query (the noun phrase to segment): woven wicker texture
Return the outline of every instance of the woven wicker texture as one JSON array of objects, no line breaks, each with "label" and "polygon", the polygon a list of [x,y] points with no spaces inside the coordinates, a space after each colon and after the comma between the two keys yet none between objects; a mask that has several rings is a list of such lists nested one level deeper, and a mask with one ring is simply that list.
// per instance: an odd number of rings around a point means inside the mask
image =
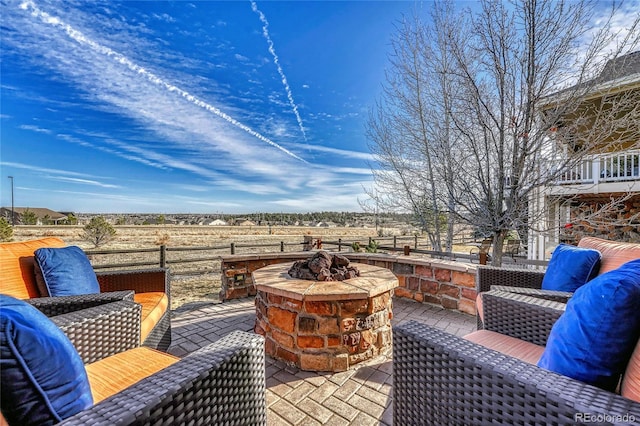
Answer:
[{"label": "woven wicker texture", "polygon": [[485,318],[483,328],[530,342],[545,347],[552,326],[565,310],[566,304],[514,293],[493,290],[483,294],[483,306]]},{"label": "woven wicker texture", "polygon": [[[394,348],[393,361],[394,387],[394,425],[480,425],[501,424],[554,425],[577,424],[575,415],[581,413],[604,416],[608,419],[634,417],[637,422],[640,417],[640,404],[614,394],[520,361],[412,320],[393,329]],[[597,424],[613,424],[606,421]]]},{"label": "woven wicker texture", "polygon": [[136,293],[150,292],[154,291],[159,292],[163,292],[170,296],[170,288],[166,269],[160,268],[155,268],[151,269],[128,271],[100,272],[96,273],[97,278],[102,292],[108,292],[126,290],[135,290]]},{"label": "woven wicker texture", "polygon": [[139,382],[108,399],[64,421],[62,425],[111,425],[115,424],[158,425],[266,425],[265,370],[264,339],[259,335],[236,331],[214,343],[193,353],[171,366]]},{"label": "woven wicker texture", "polygon": [[544,275],[544,271],[536,271],[520,269],[513,269],[499,268],[487,266],[478,266],[477,271],[476,288],[478,292],[489,291],[493,285],[533,288],[541,289]]},{"label": "woven wicker texture", "polygon": [[89,308],[117,301],[128,300],[133,301],[134,292],[130,290],[126,291],[122,291],[105,293],[68,296],[50,297],[35,298],[24,300],[28,303],[35,307],[46,315],[50,317]]},{"label": "woven wicker texture", "polygon": [[569,299],[573,296],[572,292],[557,291],[551,290],[544,290],[531,288],[521,287],[502,286],[496,285],[492,285],[490,290],[497,290],[511,293],[515,293],[534,297],[536,298],[549,300],[563,303],[567,303]]},{"label": "woven wicker texture", "polygon": [[57,316],[51,318],[54,323],[64,331],[74,345],[85,364],[140,346],[140,324],[141,306],[131,301],[119,301]]},{"label": "woven wicker texture", "polygon": [[[544,271],[536,271],[516,269],[510,269],[487,266],[478,266],[476,274],[476,293],[488,292],[494,285],[501,286],[517,287],[537,289],[541,289],[544,275]],[[482,330],[483,326],[482,321],[478,315],[476,315],[477,321],[477,328]]]}]

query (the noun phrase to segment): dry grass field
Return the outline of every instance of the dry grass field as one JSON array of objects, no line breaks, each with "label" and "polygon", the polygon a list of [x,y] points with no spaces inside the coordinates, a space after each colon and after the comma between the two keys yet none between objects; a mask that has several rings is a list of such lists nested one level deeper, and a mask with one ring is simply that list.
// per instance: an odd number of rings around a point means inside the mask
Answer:
[{"label": "dry grass field", "polygon": [[[181,263],[170,265],[172,276],[171,285],[172,309],[196,302],[219,302],[218,293],[220,289],[220,262],[214,258],[221,255],[230,253],[229,247],[233,242],[236,246],[236,253],[250,253],[280,251],[280,242],[285,242],[285,251],[297,251],[302,249],[301,244],[306,234],[327,241],[341,238],[360,241],[366,244],[369,237],[377,237],[376,228],[353,228],[349,227],[327,228],[294,227],[278,226],[189,226],[167,225],[145,225],[143,226],[114,226],[117,232],[116,236],[109,242],[101,246],[99,250],[158,249],[161,244],[167,246],[169,263],[172,259],[176,259],[211,257],[209,261],[190,263]],[[83,230],[81,226],[16,226],[14,230],[14,242],[45,237],[58,237],[70,245],[76,245],[89,252],[95,248],[82,238]],[[146,261],[159,264],[159,252],[139,254],[91,255],[93,265]],[[224,247],[216,250],[180,252],[171,251],[171,247]]]},{"label": "dry grass field", "polygon": [[[246,226],[137,225],[139,226],[114,226],[117,232],[116,236],[109,242],[99,247],[99,250],[155,249],[151,253],[97,254],[90,255],[93,265],[98,266],[117,263],[144,262],[159,266],[159,245],[167,246],[167,258],[171,274],[171,299],[172,309],[183,307],[187,308],[189,304],[204,302],[219,302],[220,280],[220,265],[219,256],[230,254],[230,244],[235,243],[235,254],[280,251],[280,243],[285,242],[285,251],[298,251],[302,249],[302,242],[305,236],[311,236],[314,240],[335,241],[340,237],[345,241],[358,241],[365,246],[370,238],[377,238],[377,229],[371,228],[337,227],[333,228],[280,226]],[[89,252],[95,249],[92,244],[82,238],[83,231],[82,226],[15,226],[13,241],[21,241],[45,237],[58,237],[70,245],[76,245]],[[206,261],[171,264],[171,261],[177,261],[207,257]],[[199,248],[203,247],[215,249],[182,251],[170,250],[184,247]],[[453,251],[469,253],[470,246],[456,246]],[[399,231],[392,229],[384,229],[384,235],[399,235]],[[411,244],[412,237],[405,237],[403,244]],[[421,239],[421,244],[425,244],[425,240]]]}]

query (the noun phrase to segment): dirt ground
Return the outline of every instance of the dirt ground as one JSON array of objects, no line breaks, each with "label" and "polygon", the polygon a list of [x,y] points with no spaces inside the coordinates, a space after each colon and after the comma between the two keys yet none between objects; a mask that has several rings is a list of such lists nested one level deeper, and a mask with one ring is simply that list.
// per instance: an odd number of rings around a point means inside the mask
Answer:
[{"label": "dirt ground", "polygon": [[[275,251],[280,251],[280,243],[285,242],[285,251],[297,251],[302,249],[302,242],[305,235],[312,236],[315,242],[318,238],[328,241],[340,238],[358,240],[366,244],[369,237],[377,237],[376,228],[311,228],[307,227],[259,226],[244,227],[236,226],[189,226],[167,225],[147,225],[143,226],[114,226],[117,232],[115,237],[109,242],[99,247],[100,250],[156,249],[162,244],[168,247],[168,258],[177,260],[192,257],[207,257],[211,260],[194,263],[178,263],[170,266],[171,274],[171,282],[172,310],[188,304],[202,302],[219,302],[218,294],[220,289],[220,262],[214,258],[223,254],[229,254],[231,242],[236,245],[236,253],[253,253]],[[45,237],[58,237],[70,245],[76,245],[87,251],[96,250],[93,245],[82,238],[83,230],[81,226],[15,226],[13,241],[21,241]],[[152,253],[130,254],[91,255],[92,264],[97,265],[130,262],[142,262],[159,263],[158,251]],[[184,252],[171,251],[171,247],[223,247],[217,250],[195,251]]]}]

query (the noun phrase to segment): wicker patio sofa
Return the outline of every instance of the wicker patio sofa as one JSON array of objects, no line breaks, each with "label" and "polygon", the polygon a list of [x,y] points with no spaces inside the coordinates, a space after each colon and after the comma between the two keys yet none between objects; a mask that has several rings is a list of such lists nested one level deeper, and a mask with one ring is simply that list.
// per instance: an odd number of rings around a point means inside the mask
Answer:
[{"label": "wicker patio sofa", "polygon": [[[544,275],[544,271],[500,268],[488,266],[482,266],[477,268],[476,289],[478,293],[489,291],[494,285],[535,289],[541,289]],[[626,243],[610,241],[593,237],[584,237],[578,242],[578,247],[595,249],[601,251],[603,256],[599,274],[615,269],[627,261],[634,259],[640,258],[640,243]]]},{"label": "wicker patio sofa", "polygon": [[[146,270],[98,272],[96,275],[102,295],[87,295],[80,298],[93,306],[121,299],[120,295],[113,296],[107,293],[134,290],[133,300],[142,306],[142,316],[141,339],[144,346],[166,351],[171,343],[170,304],[170,286],[167,269],[162,268],[155,268]],[[23,299],[39,298],[41,294],[36,283],[34,267],[34,253],[37,249],[45,247],[58,248],[66,246],[65,242],[57,238],[49,237],[21,242],[0,243],[0,293]],[[62,306],[66,303],[63,299],[37,302],[41,304],[49,303],[52,307]],[[78,299],[72,299],[72,303],[77,303]]]},{"label": "wicker patio sofa", "polygon": [[[155,356],[168,359],[176,357],[139,346],[141,306],[128,299],[78,310],[82,303],[75,305],[70,312],[49,317],[67,335],[80,354],[90,376],[93,367],[101,363],[93,372],[105,371],[107,364],[111,376],[105,379],[111,388],[108,396],[102,395],[105,399],[96,400],[93,383],[90,378],[95,405],[63,420],[60,425],[89,425],[213,424],[262,425],[266,423],[264,339],[258,335],[237,331],[181,359],[170,360],[172,364],[158,371],[159,363],[151,358]],[[128,377],[136,374],[141,376],[140,370],[153,372],[142,379]],[[128,381],[133,383],[121,389],[112,388]],[[131,357],[140,348],[142,356]],[[40,308],[37,301],[26,301]]]},{"label": "wicker patio sofa", "polygon": [[[394,424],[413,425],[558,424],[638,424],[640,420],[640,403],[539,367],[530,363],[415,321],[411,321],[394,327],[393,338]],[[485,328],[509,336],[543,346],[550,332],[551,327],[564,311],[564,304],[514,293],[491,291],[484,296]],[[635,357],[640,357],[638,344]]]},{"label": "wicker patio sofa", "polygon": [[[546,290],[541,290],[545,271],[521,269],[512,269],[487,266],[478,266],[476,277],[476,291],[478,295],[495,288],[502,289],[510,287],[509,291],[532,296],[561,302],[565,302],[571,297],[572,293]],[[602,256],[599,275],[617,268],[627,261],[640,258],[640,244],[634,243],[615,242],[593,237],[582,237],[577,247],[595,249],[601,252]],[[483,327],[482,320],[478,314],[477,319],[478,329]],[[477,305],[481,305],[482,301],[477,298]]]}]

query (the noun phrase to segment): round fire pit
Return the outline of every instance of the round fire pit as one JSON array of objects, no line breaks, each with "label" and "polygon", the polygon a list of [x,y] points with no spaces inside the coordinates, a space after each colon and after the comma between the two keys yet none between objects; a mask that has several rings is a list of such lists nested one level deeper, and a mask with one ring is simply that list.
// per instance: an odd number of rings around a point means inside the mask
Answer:
[{"label": "round fire pit", "polygon": [[253,281],[257,290],[255,332],[265,336],[267,354],[304,370],[315,371],[346,371],[353,365],[372,358],[391,347],[392,294],[399,281],[389,269],[365,264],[356,264],[361,276],[343,281],[316,281],[291,278],[287,272],[294,263],[268,265],[253,272]]}]

